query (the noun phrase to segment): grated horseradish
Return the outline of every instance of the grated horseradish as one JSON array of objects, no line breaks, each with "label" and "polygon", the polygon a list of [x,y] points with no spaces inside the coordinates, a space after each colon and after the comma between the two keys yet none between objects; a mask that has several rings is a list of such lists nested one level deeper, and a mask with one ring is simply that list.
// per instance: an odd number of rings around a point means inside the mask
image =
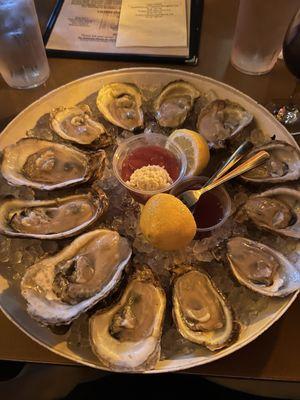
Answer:
[{"label": "grated horseradish", "polygon": [[167,170],[163,167],[156,165],[148,165],[143,167],[136,169],[132,174],[126,184],[136,189],[150,191],[158,190],[166,188],[172,184],[173,182]]}]

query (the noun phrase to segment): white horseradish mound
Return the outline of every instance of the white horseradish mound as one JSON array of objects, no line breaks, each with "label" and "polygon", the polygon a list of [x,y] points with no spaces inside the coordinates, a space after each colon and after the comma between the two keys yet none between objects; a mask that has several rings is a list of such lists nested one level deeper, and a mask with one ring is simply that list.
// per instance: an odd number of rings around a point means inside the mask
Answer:
[{"label": "white horseradish mound", "polygon": [[135,189],[141,190],[152,191],[163,189],[169,187],[173,182],[167,170],[163,167],[156,165],[149,165],[142,167],[135,170],[130,177],[130,179],[125,183]]}]

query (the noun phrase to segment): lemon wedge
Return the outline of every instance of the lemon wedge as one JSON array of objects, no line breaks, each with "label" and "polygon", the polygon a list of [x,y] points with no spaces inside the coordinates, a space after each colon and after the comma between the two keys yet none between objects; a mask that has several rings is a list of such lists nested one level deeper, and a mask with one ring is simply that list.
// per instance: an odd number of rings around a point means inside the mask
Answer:
[{"label": "lemon wedge", "polygon": [[173,142],[186,154],[187,160],[187,167],[186,176],[199,175],[204,169],[207,165],[209,161],[210,157],[209,148],[207,143],[203,136],[196,132],[191,130],[185,129],[178,129],[173,132],[169,137],[169,141]]}]

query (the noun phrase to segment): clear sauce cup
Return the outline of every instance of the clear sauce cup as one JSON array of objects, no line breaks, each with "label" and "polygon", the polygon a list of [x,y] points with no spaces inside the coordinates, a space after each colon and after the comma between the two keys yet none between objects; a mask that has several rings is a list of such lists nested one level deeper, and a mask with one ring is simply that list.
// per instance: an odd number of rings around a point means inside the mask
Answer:
[{"label": "clear sauce cup", "polygon": [[[167,193],[179,184],[185,175],[187,164],[186,156],[182,150],[175,144],[169,141],[167,137],[160,134],[150,133],[148,134],[142,134],[136,135],[124,141],[120,144],[115,152],[113,159],[113,168],[115,176],[119,181],[130,193],[133,198],[141,204],[145,204],[148,199],[154,195],[160,193]],[[128,184],[128,177],[125,179],[124,172],[124,165],[132,153],[138,149],[145,149],[145,151],[153,149],[153,146],[158,147],[164,152],[170,153],[170,159],[177,163],[178,169],[176,179],[173,179],[173,183],[165,187],[158,190],[145,190],[134,188]],[[170,173],[169,165],[161,165],[166,169],[171,177],[172,173]],[[144,165],[158,165],[155,162],[151,163],[151,162]]]},{"label": "clear sauce cup", "polygon": [[[212,198],[210,198],[210,204],[207,204],[205,208],[206,214],[205,212],[204,218],[206,218],[206,222],[205,220],[203,226],[198,226],[196,213],[197,209],[193,209],[193,213],[197,224],[197,233],[194,239],[199,239],[210,236],[212,232],[222,226],[227,220],[231,213],[231,199],[223,184],[210,191],[206,194],[214,197],[218,206],[215,210],[216,214],[218,211],[219,215],[218,218],[213,218],[217,216],[211,214],[214,212],[214,205],[212,201],[211,203]],[[187,178],[182,181],[178,186],[171,190],[171,194],[178,196],[187,190],[191,189],[195,190],[200,189],[203,185],[208,179],[207,177],[196,177]],[[206,195],[205,193],[201,196],[203,200],[205,200],[204,196]],[[210,224],[209,222],[214,220],[217,222]]]}]

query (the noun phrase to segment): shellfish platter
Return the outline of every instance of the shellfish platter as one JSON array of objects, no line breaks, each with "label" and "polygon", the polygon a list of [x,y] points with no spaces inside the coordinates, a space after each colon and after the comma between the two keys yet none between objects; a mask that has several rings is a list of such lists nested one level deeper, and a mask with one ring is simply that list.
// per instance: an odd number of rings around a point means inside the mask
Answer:
[{"label": "shellfish platter", "polygon": [[[231,87],[209,78],[186,72],[159,68],[133,68],[106,72],[85,77],[54,90],[25,109],[7,126],[0,136],[1,162],[0,213],[0,306],[5,315],[34,340],[57,354],[91,367],[124,372],[164,372],[180,370],[211,362],[232,353],[254,340],[284,314],[297,296],[300,285],[300,151],[294,139],[270,113],[246,95]],[[271,157],[263,164],[227,183],[225,187],[231,199],[231,212],[227,219],[207,235],[197,236],[194,220],[182,228],[174,216],[176,207],[190,219],[191,213],[177,198],[160,190],[143,205],[138,202],[124,177],[124,185],[116,176],[113,160],[117,148],[139,136],[163,136],[167,142],[176,130],[191,131],[204,138],[211,159],[201,170],[201,176],[211,176],[240,144],[247,140],[253,144],[251,155],[264,149]],[[155,214],[145,215],[151,201],[159,196],[168,202],[169,215]],[[169,238],[155,241],[153,231],[147,235],[156,217],[160,220],[160,231],[168,230]],[[166,166],[167,185],[177,182]],[[193,235],[182,236],[188,229]],[[186,163],[189,154],[183,154]]]}]

